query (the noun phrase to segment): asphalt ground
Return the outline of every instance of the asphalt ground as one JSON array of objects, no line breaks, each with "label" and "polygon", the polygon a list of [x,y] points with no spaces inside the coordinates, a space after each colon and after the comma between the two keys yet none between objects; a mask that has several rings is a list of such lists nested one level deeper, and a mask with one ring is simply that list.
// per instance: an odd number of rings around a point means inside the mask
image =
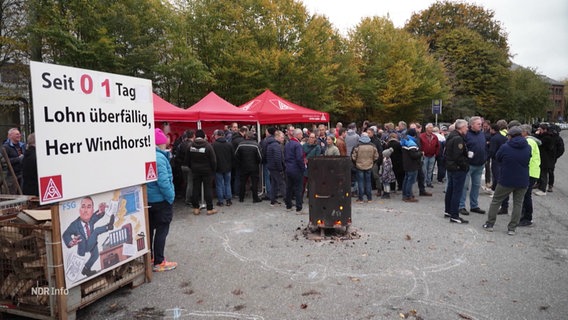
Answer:
[{"label": "asphalt ground", "polygon": [[[271,207],[268,201],[253,204],[251,199],[220,209],[219,214],[194,216],[182,202],[176,202],[174,220],[171,225],[166,247],[167,258],[180,264],[174,271],[153,274],[153,281],[133,289],[121,288],[76,313],[79,319],[568,319],[568,156],[564,155],[557,164],[554,192],[542,197],[534,196],[534,226],[518,228],[515,236],[506,235],[510,215],[498,215],[494,233],[486,232],[482,227],[487,215],[471,213],[468,225],[453,224],[444,216],[444,185],[434,185],[432,197],[419,197],[419,203],[404,203],[399,192],[389,200],[376,199],[372,203],[352,204],[352,235],[359,236],[349,240],[336,239],[317,241],[305,238],[308,216],[286,211],[284,205]],[[480,191],[479,201],[481,209],[488,210],[491,197]]]}]

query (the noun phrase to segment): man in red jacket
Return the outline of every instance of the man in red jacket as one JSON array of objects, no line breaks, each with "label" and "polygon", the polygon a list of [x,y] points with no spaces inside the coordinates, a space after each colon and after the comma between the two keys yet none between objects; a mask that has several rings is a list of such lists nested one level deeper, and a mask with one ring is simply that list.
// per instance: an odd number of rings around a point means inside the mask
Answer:
[{"label": "man in red jacket", "polygon": [[420,134],[420,147],[424,157],[422,167],[425,177],[425,182],[427,187],[433,188],[432,182],[434,167],[436,159],[436,155],[438,154],[440,148],[440,144],[438,138],[433,132],[434,127],[432,123],[428,123],[425,127],[425,132]]}]

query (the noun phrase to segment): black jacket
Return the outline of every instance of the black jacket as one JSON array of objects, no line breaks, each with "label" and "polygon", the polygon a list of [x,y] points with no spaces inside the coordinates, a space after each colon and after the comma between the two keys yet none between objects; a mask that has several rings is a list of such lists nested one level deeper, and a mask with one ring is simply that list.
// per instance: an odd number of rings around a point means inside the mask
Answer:
[{"label": "black jacket", "polygon": [[232,145],[234,150],[236,150],[238,146],[241,142],[245,140],[244,136],[242,134],[238,133],[232,137],[231,142]]},{"label": "black jacket", "polygon": [[24,154],[22,163],[23,177],[23,183],[22,190],[24,195],[32,195],[39,196],[38,176],[37,167],[36,149],[35,146],[28,146]]},{"label": "black jacket", "polygon": [[448,136],[446,140],[445,157],[445,162],[446,170],[451,172],[462,171],[469,171],[469,163],[467,154],[468,152],[465,142],[464,138],[456,131],[452,131]]},{"label": "black jacket", "polygon": [[280,172],[284,170],[284,159],[282,147],[280,143],[277,140],[273,139],[268,141],[267,145],[266,156],[266,165],[268,170],[275,171],[280,171]]},{"label": "black jacket", "polygon": [[216,172],[223,173],[230,172],[232,168],[234,157],[234,150],[232,144],[228,142],[224,137],[216,139],[212,146],[215,152],[216,157],[217,161],[217,165]]},{"label": "black jacket", "polygon": [[241,172],[252,172],[259,169],[259,165],[262,160],[261,152],[257,142],[253,140],[245,140],[240,143],[235,151],[235,157],[238,163]]},{"label": "black jacket", "polygon": [[403,168],[405,172],[417,171],[421,169],[421,163],[422,153],[419,149],[417,145],[412,146],[402,146],[402,154]]},{"label": "black jacket", "polygon": [[201,138],[196,138],[190,148],[188,154],[188,165],[191,169],[194,174],[211,174],[216,172],[216,168],[217,162],[215,153],[212,147],[205,139]]}]

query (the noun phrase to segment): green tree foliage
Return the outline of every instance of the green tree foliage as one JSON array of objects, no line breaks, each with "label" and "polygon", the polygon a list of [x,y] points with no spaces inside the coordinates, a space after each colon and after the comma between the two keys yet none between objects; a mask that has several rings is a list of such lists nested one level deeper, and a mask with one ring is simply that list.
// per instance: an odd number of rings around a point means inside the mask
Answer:
[{"label": "green tree foliage", "polygon": [[421,42],[413,38],[405,31],[395,28],[391,21],[385,18],[374,17],[363,19],[350,35],[350,44],[357,61],[356,67],[360,76],[360,80],[357,91],[365,105],[358,116],[378,121],[415,120],[422,120],[424,116],[424,109],[429,108],[432,99],[446,98],[447,94],[444,85],[445,80],[442,65],[431,57],[427,51],[427,47]]},{"label": "green tree foliage", "polygon": [[532,119],[537,118],[541,119],[546,117],[546,112],[552,105],[550,98],[550,87],[534,69],[518,67],[511,71],[511,85],[509,91],[509,98],[507,102],[507,110],[505,117],[509,119],[518,119],[530,123]]},{"label": "green tree foliage", "polygon": [[447,1],[438,1],[425,10],[413,14],[404,27],[407,31],[417,36],[425,38],[431,51],[436,51],[438,46],[436,41],[447,32],[459,28],[466,28],[479,34],[485,41],[495,45],[506,52],[509,51],[507,39],[507,35],[502,28],[500,22],[494,20],[494,11],[485,9],[480,6],[463,2],[459,3],[445,0]]},{"label": "green tree foliage", "polygon": [[503,31],[499,22],[494,20],[494,12],[473,4],[444,1],[435,3],[425,10],[412,15],[404,28],[413,34],[422,37],[428,42],[430,51],[443,63],[447,71],[452,99],[445,104],[444,113],[451,118],[461,117],[476,114],[491,118],[501,116],[505,111],[510,78],[509,66],[510,68],[507,34]]},{"label": "green tree foliage", "polygon": [[154,75],[152,67],[160,62],[159,50],[165,38],[165,23],[170,12],[159,1],[147,0],[142,1],[136,0],[114,1],[109,0],[99,1],[88,1],[84,0],[66,1],[48,0],[44,1],[34,1],[35,6],[33,10],[39,13],[37,20],[31,27],[32,33],[41,38],[41,57],[43,61],[143,77],[152,79]]},{"label": "green tree foliage", "polygon": [[24,60],[27,45],[25,41],[24,31],[27,21],[25,13],[25,2],[22,0],[0,0],[0,67],[8,63],[18,63]]},{"label": "green tree foliage", "polygon": [[509,68],[510,64],[507,54],[490,43],[484,41],[479,34],[468,29],[458,28],[446,33],[438,39],[438,49],[435,54],[444,63],[449,76],[453,97],[452,101],[454,116],[461,117],[474,114],[478,114],[491,119],[502,118],[507,112],[504,107],[504,102],[507,98],[510,72]]},{"label": "green tree foliage", "polygon": [[242,1],[220,0],[204,0],[191,2],[187,18],[194,46],[200,59],[215,76],[216,84],[208,89],[216,91],[219,95],[230,98],[233,103],[240,104],[268,88],[280,94],[279,89],[288,83],[296,71],[294,54],[299,51],[298,45],[307,17],[303,7],[291,0],[270,1],[266,0],[246,0]]},{"label": "green tree foliage", "polygon": [[159,51],[159,63],[154,66],[155,74],[154,83],[155,91],[165,99],[181,107],[189,107],[196,101],[203,97],[203,93],[215,83],[215,79],[211,73],[198,57],[192,42],[192,38],[189,26],[186,22],[186,9],[178,3],[178,7],[171,11],[167,18],[165,25],[165,41],[160,42],[161,47]]},{"label": "green tree foliage", "polygon": [[7,121],[6,114],[11,119],[17,119],[20,113],[18,107],[25,102],[25,98],[29,75],[29,69],[25,64],[26,60],[27,48],[28,48],[25,35],[25,28],[27,24],[27,20],[25,8],[25,1],[21,0],[0,0],[0,70],[1,74],[0,85],[0,115],[3,121]]},{"label": "green tree foliage", "polygon": [[245,0],[241,1],[221,0],[201,0],[190,2],[187,14],[187,22],[192,39],[192,47],[196,48],[197,55],[217,81],[208,88],[237,105],[245,102],[268,88],[287,99],[306,107],[333,112],[341,112],[340,105],[336,99],[339,89],[338,80],[343,57],[344,41],[332,27],[327,19],[317,15],[310,17],[301,2],[290,0]]}]

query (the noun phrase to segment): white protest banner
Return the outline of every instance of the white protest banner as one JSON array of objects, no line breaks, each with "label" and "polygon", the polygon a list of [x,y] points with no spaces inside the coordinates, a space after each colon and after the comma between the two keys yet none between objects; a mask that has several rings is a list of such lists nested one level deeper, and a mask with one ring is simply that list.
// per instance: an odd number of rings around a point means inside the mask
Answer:
[{"label": "white protest banner", "polygon": [[57,65],[35,62],[30,63],[38,172],[41,204],[51,203],[144,183],[156,179],[152,85],[150,80]]}]

